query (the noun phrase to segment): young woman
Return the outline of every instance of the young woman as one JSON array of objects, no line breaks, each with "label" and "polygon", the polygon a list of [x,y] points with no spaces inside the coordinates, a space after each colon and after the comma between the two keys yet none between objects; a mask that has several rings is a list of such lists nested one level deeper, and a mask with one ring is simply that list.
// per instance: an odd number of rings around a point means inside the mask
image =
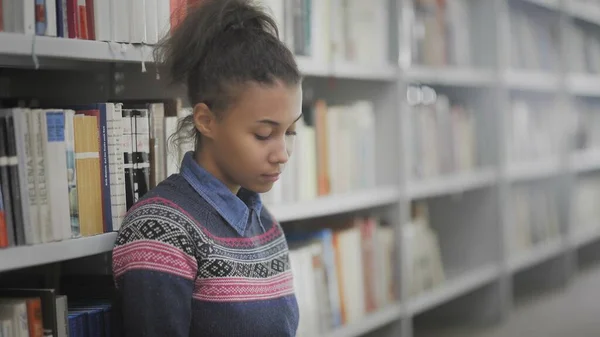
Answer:
[{"label": "young woman", "polygon": [[258,193],[268,192],[281,173],[291,153],[295,124],[301,115],[301,77],[292,53],[280,42],[274,21],[259,8],[245,0],[202,0],[200,5],[192,9],[169,38],[162,43],[158,53],[175,81],[186,85],[194,114],[180,122],[177,142],[193,136],[195,151],[186,154],[181,164],[180,173],[169,177],[137,202],[128,213],[120,230],[113,252],[113,268],[124,332],[126,337],[243,336],[295,336],[299,318],[286,242],[280,226],[263,207]]}]

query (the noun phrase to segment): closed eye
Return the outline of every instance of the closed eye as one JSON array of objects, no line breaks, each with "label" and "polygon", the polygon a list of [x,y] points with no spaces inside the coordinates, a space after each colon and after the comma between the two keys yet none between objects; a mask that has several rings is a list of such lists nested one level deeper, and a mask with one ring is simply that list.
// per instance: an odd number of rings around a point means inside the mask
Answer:
[{"label": "closed eye", "polygon": [[260,141],[265,141],[269,139],[270,138],[270,134],[269,136],[263,136],[256,134],[255,133],[255,138]]}]

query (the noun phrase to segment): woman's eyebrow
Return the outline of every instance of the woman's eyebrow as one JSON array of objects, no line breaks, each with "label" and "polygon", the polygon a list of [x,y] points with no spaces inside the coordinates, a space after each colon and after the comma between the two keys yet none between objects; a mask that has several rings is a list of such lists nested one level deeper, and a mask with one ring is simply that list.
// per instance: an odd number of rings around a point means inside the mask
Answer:
[{"label": "woman's eyebrow", "polygon": [[[279,126],[280,124],[279,122],[269,119],[263,119],[256,122],[259,123],[268,124],[274,126]],[[294,121],[292,124],[298,121],[303,115],[303,113],[301,113]]]}]

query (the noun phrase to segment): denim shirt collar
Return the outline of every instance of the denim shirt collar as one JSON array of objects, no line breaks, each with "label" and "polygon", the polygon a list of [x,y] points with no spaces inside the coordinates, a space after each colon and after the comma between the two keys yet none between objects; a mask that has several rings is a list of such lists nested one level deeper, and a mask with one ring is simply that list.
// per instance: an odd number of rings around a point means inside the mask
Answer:
[{"label": "denim shirt collar", "polygon": [[194,152],[190,151],[185,154],[181,166],[180,173],[199,195],[209,203],[236,231],[239,235],[243,236],[248,226],[253,221],[249,221],[250,210],[255,211],[256,215],[260,216],[262,205],[259,194],[246,189],[241,188],[236,196],[219,180],[199,165],[194,158]]}]

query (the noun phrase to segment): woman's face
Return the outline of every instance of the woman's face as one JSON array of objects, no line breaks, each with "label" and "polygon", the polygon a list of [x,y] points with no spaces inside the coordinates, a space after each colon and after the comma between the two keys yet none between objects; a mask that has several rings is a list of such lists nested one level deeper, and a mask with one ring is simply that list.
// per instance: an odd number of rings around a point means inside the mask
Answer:
[{"label": "woman's face", "polygon": [[242,91],[235,104],[214,123],[210,146],[215,163],[222,175],[221,180],[230,187],[240,186],[258,193],[263,193],[269,191],[279,176],[292,153],[295,135],[295,123],[301,117],[302,105],[302,91],[301,84],[290,86],[277,81],[274,85],[269,86],[257,84],[248,84]]}]

